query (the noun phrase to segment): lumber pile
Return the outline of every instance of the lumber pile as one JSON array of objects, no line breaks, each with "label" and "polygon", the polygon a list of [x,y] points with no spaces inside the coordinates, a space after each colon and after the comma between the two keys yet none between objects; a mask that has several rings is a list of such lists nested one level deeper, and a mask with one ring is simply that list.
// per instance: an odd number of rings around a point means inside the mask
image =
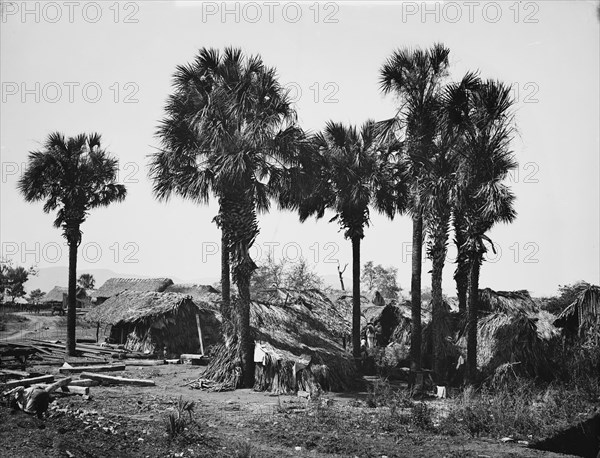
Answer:
[{"label": "lumber pile", "polygon": [[[76,345],[76,357],[66,355],[64,342],[29,339],[18,343],[0,343],[0,361],[11,356],[16,359],[23,367],[27,359],[34,360],[39,364],[48,365],[61,364],[66,361],[73,365],[83,362],[87,365],[108,363],[113,359],[123,360],[128,359],[153,361],[154,356],[138,352],[134,352],[124,349],[122,345],[97,344],[88,341],[91,339],[78,339]],[[163,363],[149,363],[146,365],[162,364]]]}]

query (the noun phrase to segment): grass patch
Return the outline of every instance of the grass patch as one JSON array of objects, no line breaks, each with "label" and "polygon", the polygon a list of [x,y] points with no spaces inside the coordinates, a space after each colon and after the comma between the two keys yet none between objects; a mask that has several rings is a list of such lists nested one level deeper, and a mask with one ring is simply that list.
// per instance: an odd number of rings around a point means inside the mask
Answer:
[{"label": "grass patch", "polygon": [[563,428],[584,419],[593,409],[593,404],[589,402],[579,389],[568,388],[563,385],[551,384],[545,387],[536,386],[533,381],[521,378],[517,378],[502,386],[496,387],[485,387],[478,391],[468,388],[457,398],[447,417],[441,421],[438,429],[441,434],[456,435],[464,431],[474,437],[484,436],[496,438],[508,436],[517,439],[529,440],[548,436]]}]

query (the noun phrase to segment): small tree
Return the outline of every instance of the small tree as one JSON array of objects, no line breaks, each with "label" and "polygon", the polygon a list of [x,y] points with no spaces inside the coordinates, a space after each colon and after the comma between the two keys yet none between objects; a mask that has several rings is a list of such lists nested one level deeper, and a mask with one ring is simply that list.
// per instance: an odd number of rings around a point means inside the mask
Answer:
[{"label": "small tree", "polygon": [[278,288],[283,286],[284,276],[284,271],[286,267],[286,260],[285,258],[277,262],[272,254],[273,253],[268,253],[265,262],[261,263],[253,275],[251,281],[251,289],[255,292],[273,288]]},{"label": "small tree", "polygon": [[9,266],[3,271],[3,285],[5,294],[10,297],[12,302],[14,303],[15,299],[25,296],[26,292],[25,291],[24,284],[27,282],[30,272],[22,266],[13,267]]},{"label": "small tree", "polygon": [[30,291],[29,295],[31,303],[36,305],[40,303],[41,299],[45,296],[46,293],[41,291],[40,289],[36,289],[31,291]]},{"label": "small tree", "polygon": [[389,298],[396,298],[401,289],[397,283],[397,277],[398,269],[391,266],[386,268],[381,265],[374,265],[373,261],[369,261],[364,265],[361,280],[366,289],[379,291],[382,296]]},{"label": "small tree", "polygon": [[81,274],[77,282],[79,286],[85,289],[94,289],[95,285],[95,280],[92,274],[86,273],[82,274]]},{"label": "small tree", "polygon": [[285,275],[285,287],[292,289],[318,289],[322,287],[323,283],[322,279],[313,269],[304,258],[301,257],[298,262],[294,263],[287,271]]}]

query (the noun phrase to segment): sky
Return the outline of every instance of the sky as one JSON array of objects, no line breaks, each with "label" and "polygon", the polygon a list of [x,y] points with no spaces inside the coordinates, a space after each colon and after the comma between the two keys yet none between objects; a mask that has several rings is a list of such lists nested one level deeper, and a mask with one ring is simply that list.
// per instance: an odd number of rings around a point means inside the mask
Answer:
[{"label": "sky", "polygon": [[[316,133],[330,120],[359,125],[368,119],[383,120],[395,115],[396,100],[379,92],[379,69],[395,48],[428,47],[440,41],[450,48],[451,80],[458,80],[469,70],[513,85],[519,134],[512,144],[520,168],[509,180],[517,197],[515,223],[494,228],[490,234],[498,249],[482,266],[480,286],[501,290],[527,289],[534,295],[550,295],[561,285],[583,279],[600,284],[600,173],[599,21],[596,2],[248,2],[12,2],[2,1],[0,32],[0,78],[3,92],[0,113],[0,228],[1,254],[20,265],[67,266],[68,252],[60,231],[52,226],[55,215],[42,213],[42,203],[25,203],[15,187],[31,150],[37,150],[50,132],[59,131],[70,137],[83,132],[101,132],[105,147],[120,160],[120,179],[129,189],[125,202],[92,211],[84,225],[78,269],[109,269],[124,274],[175,277],[188,281],[219,278],[219,232],[212,220],[218,210],[214,202],[205,207],[176,198],[164,203],[154,199],[148,175],[148,156],[159,146],[155,135],[176,66],[190,62],[201,47],[240,47],[248,54],[260,54],[267,65],[276,67],[281,83],[291,90],[301,127]],[[351,263],[351,244],[328,218],[299,223],[297,215],[274,208],[260,217],[260,234],[252,254],[259,263],[268,253],[294,261],[301,255],[323,276],[337,275],[337,263]],[[361,260],[397,267],[400,286],[409,291],[411,222],[407,215],[390,220],[373,212],[362,246]],[[444,292],[454,296],[453,274],[456,250],[451,244],[444,274]],[[424,263],[423,286],[430,285],[430,263]]]}]

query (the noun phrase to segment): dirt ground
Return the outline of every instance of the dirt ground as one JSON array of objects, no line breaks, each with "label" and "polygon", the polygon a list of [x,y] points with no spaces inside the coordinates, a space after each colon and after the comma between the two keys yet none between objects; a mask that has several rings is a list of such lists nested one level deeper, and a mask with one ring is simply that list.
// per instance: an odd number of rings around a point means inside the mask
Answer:
[{"label": "dirt ground", "polygon": [[[464,435],[440,436],[413,426],[381,423],[382,408],[369,408],[360,400],[365,398],[366,392],[336,394],[326,392],[317,401],[295,396],[278,396],[246,390],[217,393],[188,388],[185,384],[202,376],[203,367],[187,365],[165,365],[161,366],[129,367],[119,375],[130,378],[153,379],[157,385],[153,387],[123,386],[91,386],[89,399],[74,395],[56,395],[45,417],[41,420],[5,405],[0,405],[0,457],[46,457],[309,457],[517,457],[566,456],[532,450],[518,444],[489,439],[475,439]],[[186,429],[172,440],[168,433],[168,415],[175,412],[179,398],[194,402],[192,420],[186,415]],[[58,374],[58,366],[30,366],[28,372]],[[448,400],[432,402],[439,411]]]}]

